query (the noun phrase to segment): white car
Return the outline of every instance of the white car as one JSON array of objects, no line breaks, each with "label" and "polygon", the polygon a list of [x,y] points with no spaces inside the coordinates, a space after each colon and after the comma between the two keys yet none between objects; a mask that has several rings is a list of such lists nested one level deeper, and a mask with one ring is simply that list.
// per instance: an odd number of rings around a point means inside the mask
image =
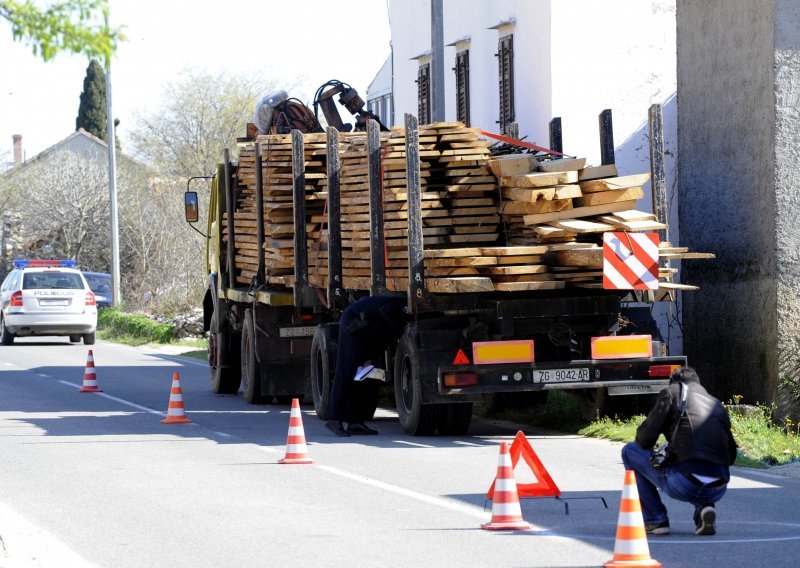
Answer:
[{"label": "white car", "polygon": [[0,286],[0,343],[11,346],[15,337],[32,336],[69,336],[71,342],[76,343],[82,339],[86,345],[94,344],[97,322],[97,311],[95,297],[82,273],[76,269],[74,261],[30,260],[14,260],[15,267]]}]

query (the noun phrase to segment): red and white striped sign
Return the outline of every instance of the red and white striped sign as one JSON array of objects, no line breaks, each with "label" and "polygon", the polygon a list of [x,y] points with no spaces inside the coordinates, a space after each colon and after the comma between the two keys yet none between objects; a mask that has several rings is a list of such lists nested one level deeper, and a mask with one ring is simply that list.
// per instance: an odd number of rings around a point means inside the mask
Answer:
[{"label": "red and white striped sign", "polygon": [[603,289],[609,289],[658,290],[658,249],[660,240],[657,233],[606,232],[603,236]]}]

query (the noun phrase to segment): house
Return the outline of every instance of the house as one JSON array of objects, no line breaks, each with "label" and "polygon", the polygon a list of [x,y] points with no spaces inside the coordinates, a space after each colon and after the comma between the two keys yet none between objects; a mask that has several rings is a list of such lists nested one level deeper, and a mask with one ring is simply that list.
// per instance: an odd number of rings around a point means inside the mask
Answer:
[{"label": "house", "polygon": [[[14,135],[14,166],[0,175],[0,277],[9,271],[13,258],[30,257],[69,252],[71,256],[94,249],[108,248],[108,147],[104,141],[80,129],[30,159],[22,160],[21,136]],[[116,152],[118,180],[139,180],[134,183],[144,183],[150,172],[146,166],[123,153]],[[65,248],[53,247],[56,241],[64,244]],[[72,212],[79,216],[71,219]],[[102,233],[102,240],[96,237]],[[68,247],[65,242],[73,243]]]}]

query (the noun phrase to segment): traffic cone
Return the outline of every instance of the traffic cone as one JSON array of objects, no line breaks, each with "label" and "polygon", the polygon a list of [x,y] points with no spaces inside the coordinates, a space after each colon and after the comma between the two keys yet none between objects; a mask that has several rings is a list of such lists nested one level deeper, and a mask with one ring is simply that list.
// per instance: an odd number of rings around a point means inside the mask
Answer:
[{"label": "traffic cone", "polygon": [[293,398],[291,408],[286,450],[285,457],[278,462],[282,464],[313,464],[314,461],[308,454],[299,402],[299,398]]},{"label": "traffic cone", "polygon": [[492,518],[490,522],[480,525],[484,530],[524,530],[533,528],[532,525],[523,520],[514,476],[512,463],[507,442],[501,442],[498,467],[494,488],[492,511]]},{"label": "traffic cone", "polygon": [[168,405],[168,409],[166,418],[160,421],[166,424],[185,423],[193,422],[185,416],[185,411],[182,396],[182,392],[180,384],[179,374],[176,371],[173,376],[171,391]]},{"label": "traffic cone", "polygon": [[625,482],[622,494],[613,559],[603,565],[607,568],[642,568],[661,567],[661,563],[651,558],[649,550],[634,471],[627,470],[625,476]]},{"label": "traffic cone", "polygon": [[83,381],[83,384],[79,392],[102,392],[102,390],[98,388],[94,366],[93,352],[90,348],[88,354]]}]

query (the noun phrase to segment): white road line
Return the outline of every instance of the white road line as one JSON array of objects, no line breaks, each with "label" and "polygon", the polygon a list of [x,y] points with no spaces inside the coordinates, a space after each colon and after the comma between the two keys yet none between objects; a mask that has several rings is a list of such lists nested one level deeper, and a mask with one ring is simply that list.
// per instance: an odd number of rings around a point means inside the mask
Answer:
[{"label": "white road line", "polygon": [[[92,394],[103,397],[130,407],[134,408],[153,414],[164,417],[167,413],[162,412],[131,402],[100,392],[92,393]],[[82,385],[75,384],[62,380],[58,380],[62,384],[80,389]]]},{"label": "white road line", "polygon": [[37,373],[36,375],[40,377],[47,378],[52,378],[49,375],[45,374]]},{"label": "white road line", "polygon": [[463,446],[476,447],[486,447],[486,445],[463,441],[458,440],[453,442],[454,444]]},{"label": "white road line", "polygon": [[395,443],[407,445],[416,447],[427,448],[433,448],[436,446],[422,444],[418,443],[410,442],[402,440],[394,440],[393,442]]},{"label": "white road line", "polygon": [[423,502],[471,516],[485,522],[490,518],[490,514],[474,506],[466,505],[447,499],[428,495],[397,486],[375,479],[352,473],[335,467],[323,465],[317,465],[318,469],[337,475],[341,477],[388,491]]}]

